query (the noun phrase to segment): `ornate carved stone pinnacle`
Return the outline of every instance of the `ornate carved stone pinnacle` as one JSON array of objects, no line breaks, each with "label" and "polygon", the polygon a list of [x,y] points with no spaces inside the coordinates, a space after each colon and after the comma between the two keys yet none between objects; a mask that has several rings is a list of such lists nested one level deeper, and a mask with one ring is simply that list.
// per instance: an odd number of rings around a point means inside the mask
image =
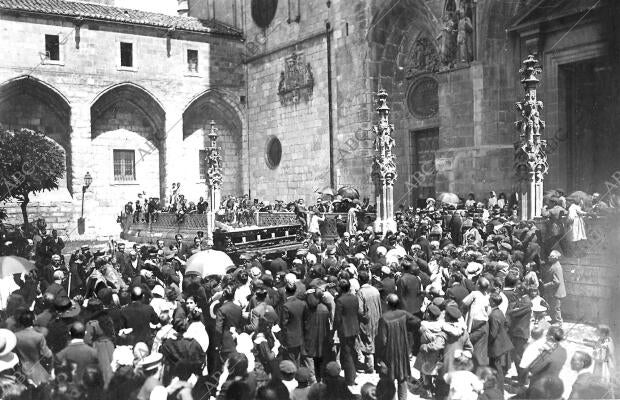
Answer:
[{"label": "ornate carved stone pinnacle", "polygon": [[548,171],[549,167],[545,150],[547,145],[546,140],[542,140],[541,136],[546,124],[540,117],[540,112],[543,108],[543,103],[537,99],[537,86],[539,82],[538,76],[542,71],[533,55],[529,55],[523,62],[523,67],[519,70],[525,94],[523,99],[515,104],[517,110],[522,118],[515,122],[515,127],[519,133],[519,138],[515,143],[515,162],[514,167],[517,179],[521,187],[521,218],[528,219],[539,216],[542,208],[542,188],[544,176]]},{"label": "ornate carved stone pinnacle", "polygon": [[373,178],[375,183],[377,212],[377,218],[375,222],[375,229],[382,232],[395,231],[396,227],[393,211],[393,186],[397,176],[395,162],[395,157],[392,151],[395,143],[393,136],[394,126],[389,123],[389,113],[390,109],[387,104],[388,93],[381,88],[377,94],[377,112],[379,116],[378,124],[373,126],[373,131],[375,135],[374,144],[375,153],[373,163]]},{"label": "ornate carved stone pinnacle", "polygon": [[214,189],[220,189],[222,182],[222,176],[221,157],[219,149],[217,145],[218,131],[220,130],[215,127],[215,121],[211,119],[210,125],[210,129],[208,136],[210,139],[210,145],[207,149],[207,182],[210,187]]}]

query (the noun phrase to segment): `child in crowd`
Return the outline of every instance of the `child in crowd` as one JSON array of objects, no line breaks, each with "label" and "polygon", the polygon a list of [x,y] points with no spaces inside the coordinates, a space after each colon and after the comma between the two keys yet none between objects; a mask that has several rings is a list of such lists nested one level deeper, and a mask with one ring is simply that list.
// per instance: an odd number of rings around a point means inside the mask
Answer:
[{"label": "child in crowd", "polygon": [[615,349],[609,326],[602,324],[597,327],[597,333],[598,339],[594,341],[590,341],[594,346],[594,374],[599,376],[607,383],[611,383],[612,379],[615,374],[615,357],[614,359]]},{"label": "child in crowd", "polygon": [[444,377],[445,382],[450,385],[449,400],[477,400],[480,393],[483,393],[483,383],[476,375],[471,372],[473,368],[472,354],[469,351],[457,350],[455,356],[454,370],[445,374]]},{"label": "child in crowd", "polygon": [[310,388],[310,384],[311,374],[309,369],[305,367],[300,367],[297,371],[295,375],[295,379],[299,385],[291,392],[291,400],[308,400],[308,393]]},{"label": "child in crowd", "polygon": [[498,384],[497,376],[495,372],[492,368],[488,367],[479,367],[476,374],[483,384],[483,392],[479,395],[478,400],[504,400],[504,390]]}]

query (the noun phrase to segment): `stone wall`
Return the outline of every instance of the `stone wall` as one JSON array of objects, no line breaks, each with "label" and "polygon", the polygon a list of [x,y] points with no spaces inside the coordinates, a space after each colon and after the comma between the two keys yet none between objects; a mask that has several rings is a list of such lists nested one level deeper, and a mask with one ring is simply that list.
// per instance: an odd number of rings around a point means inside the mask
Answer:
[{"label": "stone wall", "polygon": [[[330,185],[329,166],[330,145],[328,133],[326,94],[326,41],[324,37],[307,38],[324,30],[327,20],[332,30],[333,116],[334,138],[331,143],[335,186],[354,185],[365,196],[373,197],[371,173],[373,151],[371,126],[377,121],[375,95],[380,87],[389,93],[390,120],[395,126],[396,152],[399,177],[395,187],[397,203],[412,204],[417,196],[417,179],[428,172],[418,170],[414,143],[419,132],[438,128],[439,141],[435,165],[430,169],[436,192],[449,190],[465,194],[473,191],[478,197],[485,197],[489,190],[509,193],[512,189],[512,152],[514,109],[513,104],[521,94],[518,88],[519,55],[514,53],[514,38],[506,35],[505,29],[519,10],[516,4],[501,2],[485,2],[477,7],[476,50],[474,62],[446,70],[432,67],[412,72],[410,68],[414,51],[411,44],[421,37],[438,46],[436,39],[441,32],[444,1],[359,2],[335,1],[328,7],[324,1],[312,0],[302,3],[299,22],[287,22],[288,4],[279,4],[272,23],[263,30],[257,28],[246,8],[244,23],[247,38],[246,51],[259,43],[249,56],[248,71],[248,109],[251,155],[249,163],[254,167],[250,186],[260,198],[275,199],[266,183],[275,182],[282,196],[310,198],[313,191]],[[285,58],[295,50],[304,52],[313,66],[316,89],[312,101],[288,108],[277,103],[276,89]],[[438,111],[436,115],[422,118],[411,113],[407,103],[407,92],[424,76],[438,81]],[[277,169],[271,170],[264,165],[264,143],[271,134],[283,139],[283,162]],[[299,154],[312,155],[309,163],[297,162]],[[315,113],[312,121],[305,121],[311,111]]]},{"label": "stone wall", "polygon": [[[116,218],[126,201],[135,201],[138,192],[144,191],[152,197],[167,198],[172,182],[181,182],[195,202],[204,190],[204,184],[197,184],[199,142],[184,141],[183,116],[187,108],[206,99],[220,106],[194,122],[205,126],[212,118],[219,122],[237,120],[234,126],[222,126],[223,141],[239,143],[246,127],[243,106],[245,87],[241,56],[242,44],[239,38],[175,32],[169,40],[165,29],[107,23],[86,22],[81,26],[78,49],[74,23],[57,17],[37,18],[2,13],[0,17],[4,29],[0,33],[1,43],[20,43],[20,46],[7,46],[0,68],[0,123],[13,127],[24,124],[42,129],[67,152],[67,176],[60,185],[66,189],[39,195],[40,211],[49,210],[52,219],[60,197],[63,207],[73,208],[69,231],[74,231],[75,222],[80,215],[82,181],[87,170],[93,176],[93,183],[85,195],[86,232],[82,238],[119,233]],[[125,185],[113,181],[113,149],[134,149],[136,161],[136,181]],[[60,35],[60,62],[43,61],[45,33]],[[120,41],[134,43],[134,68],[120,68]],[[187,49],[198,50],[199,67],[197,72],[189,72],[187,64]],[[226,158],[234,165],[240,165],[241,149],[231,150],[226,142]],[[237,195],[245,183],[242,177],[228,175],[228,182],[241,182],[230,191]],[[99,105],[105,99],[103,109],[96,111],[97,120],[91,120],[92,107]],[[195,166],[179,162],[189,155],[196,160]],[[153,108],[161,110],[159,117],[154,123]]]}]

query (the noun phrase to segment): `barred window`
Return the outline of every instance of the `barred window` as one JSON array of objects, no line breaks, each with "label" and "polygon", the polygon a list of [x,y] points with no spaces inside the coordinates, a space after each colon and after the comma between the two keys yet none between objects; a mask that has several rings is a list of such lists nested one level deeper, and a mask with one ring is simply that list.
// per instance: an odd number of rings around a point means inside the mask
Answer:
[{"label": "barred window", "polygon": [[202,149],[204,150],[199,150],[199,176],[201,180],[206,179],[207,175],[207,159],[206,161],[207,155],[207,150]]},{"label": "barred window", "polygon": [[45,44],[46,56],[49,60],[56,61],[60,61],[60,44],[58,35],[49,35],[45,34]]},{"label": "barred window", "polygon": [[133,181],[136,179],[135,170],[135,150],[113,150],[113,155],[114,181]]},{"label": "barred window", "polygon": [[121,67],[133,67],[133,44],[131,43],[121,42],[120,45],[120,63]]},{"label": "barred window", "polygon": [[188,49],[187,52],[187,59],[188,71],[191,72],[198,72],[198,51],[196,50]]}]

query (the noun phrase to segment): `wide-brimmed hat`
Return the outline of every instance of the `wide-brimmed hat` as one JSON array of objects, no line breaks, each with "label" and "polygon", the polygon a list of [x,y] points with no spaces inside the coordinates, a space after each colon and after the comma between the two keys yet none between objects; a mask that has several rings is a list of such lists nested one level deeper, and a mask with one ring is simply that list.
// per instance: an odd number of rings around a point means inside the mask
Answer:
[{"label": "wide-brimmed hat", "polygon": [[155,352],[143,358],[137,365],[142,368],[142,370],[146,371],[150,371],[155,369],[159,367],[162,363],[163,355],[157,352]]},{"label": "wide-brimmed hat", "polygon": [[17,340],[14,333],[8,329],[0,329],[0,357],[5,356],[12,352],[16,345]]},{"label": "wide-brimmed hat", "polygon": [[467,277],[470,279],[478,275],[482,272],[483,267],[481,263],[475,262],[469,262],[467,266],[466,271]]},{"label": "wide-brimmed hat", "polygon": [[56,299],[54,303],[55,308],[61,318],[71,318],[75,317],[79,314],[81,309],[78,303],[72,300],[65,296]]}]

